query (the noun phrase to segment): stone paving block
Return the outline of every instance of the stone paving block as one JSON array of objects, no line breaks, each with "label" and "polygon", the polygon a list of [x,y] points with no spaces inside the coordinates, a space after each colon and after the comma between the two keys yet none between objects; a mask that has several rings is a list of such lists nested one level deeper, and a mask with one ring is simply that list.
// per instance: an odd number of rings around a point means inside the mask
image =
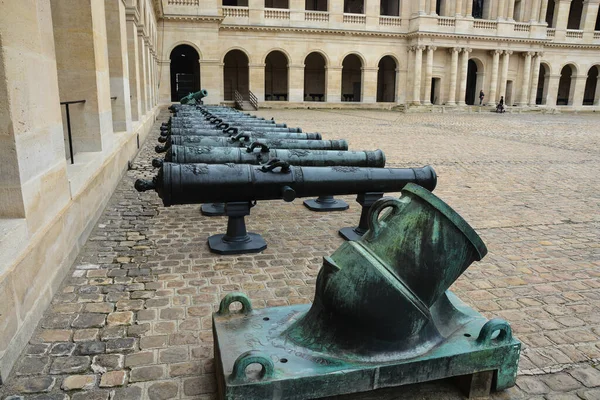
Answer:
[{"label": "stone paving block", "polygon": [[44,373],[47,369],[50,363],[51,358],[47,357],[42,357],[33,356],[22,358],[16,368],[16,374],[20,376],[25,375],[36,375]]},{"label": "stone paving block", "polygon": [[109,326],[120,325],[131,325],[134,320],[134,316],[133,312],[129,311],[125,311],[121,312],[114,312],[108,315],[107,319],[107,323]]},{"label": "stone paving block", "polygon": [[552,390],[565,392],[577,389],[581,386],[575,379],[566,373],[558,373],[539,377],[541,380],[549,386]]},{"label": "stone paving block", "polygon": [[195,396],[203,394],[212,393],[216,391],[216,382],[214,376],[201,376],[184,380],[183,385],[183,391],[186,396]]},{"label": "stone paving block", "polygon": [[78,330],[74,330],[73,333],[73,342],[89,341],[93,341],[98,339],[99,334],[99,330],[97,329],[82,329]]},{"label": "stone paving block", "polygon": [[47,376],[38,376],[32,377],[17,378],[14,383],[14,390],[18,393],[32,393],[49,392],[54,386],[56,382],[56,378]]},{"label": "stone paving block", "polygon": [[110,391],[106,390],[95,390],[93,391],[84,391],[75,393],[71,396],[71,400],[108,400],[110,396]]},{"label": "stone paving block", "polygon": [[104,326],[106,321],[106,315],[98,313],[87,313],[83,314],[79,314],[75,319],[72,324],[73,328],[81,329],[90,328],[100,328]]},{"label": "stone paving block", "polygon": [[49,353],[52,356],[67,356],[72,354],[75,348],[75,344],[73,343],[68,342],[66,343],[57,343],[53,344],[51,349]]},{"label": "stone paving block", "polygon": [[578,391],[578,395],[584,400],[600,400],[600,389],[591,389],[589,390],[582,390]]},{"label": "stone paving block", "polygon": [[103,354],[94,356],[91,367],[94,371],[102,373],[108,371],[118,370],[123,368],[124,364],[124,356],[120,354]]},{"label": "stone paving block", "polygon": [[148,388],[148,398],[151,400],[165,400],[175,398],[178,396],[178,384],[175,382],[158,382],[151,384]]},{"label": "stone paving block", "polygon": [[89,368],[90,364],[90,357],[86,356],[69,356],[67,357],[57,357],[53,359],[50,369],[50,374],[74,374],[84,372]]},{"label": "stone paving block", "polygon": [[90,355],[103,354],[106,350],[106,343],[97,341],[88,341],[84,342],[77,343],[74,354],[79,356]]},{"label": "stone paving block", "polygon": [[116,389],[114,392],[114,396],[112,400],[141,400],[143,391],[141,387],[135,386],[127,386],[129,387]]},{"label": "stone paving block", "polygon": [[576,379],[584,385],[591,388],[600,386],[600,370],[597,369],[591,366],[580,366],[572,369],[568,371],[570,375]]},{"label": "stone paving block", "polygon": [[77,390],[89,390],[94,388],[96,384],[96,375],[73,375],[65,378],[62,383],[61,388],[66,391]]},{"label": "stone paving block", "polygon": [[127,372],[122,370],[120,371],[113,371],[107,372],[103,374],[99,386],[102,387],[116,387],[125,385],[127,381]]},{"label": "stone paving block", "polygon": [[131,368],[130,379],[131,382],[135,382],[157,380],[163,378],[165,374],[165,369],[163,365],[157,365],[153,366],[145,366],[135,367]]},{"label": "stone paving block", "polygon": [[130,367],[142,365],[147,365],[155,363],[155,355],[153,351],[142,351],[135,353],[126,355],[125,362],[125,366]]}]

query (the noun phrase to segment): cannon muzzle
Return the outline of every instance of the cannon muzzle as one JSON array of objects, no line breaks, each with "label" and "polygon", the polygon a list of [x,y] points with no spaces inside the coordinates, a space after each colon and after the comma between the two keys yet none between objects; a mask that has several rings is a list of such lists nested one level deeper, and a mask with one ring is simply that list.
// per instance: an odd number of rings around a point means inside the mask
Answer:
[{"label": "cannon muzzle", "polygon": [[161,168],[165,160],[156,158],[152,160],[152,166],[156,168]]},{"label": "cannon muzzle", "polygon": [[155,180],[149,180],[137,179],[134,185],[135,189],[139,192],[143,192],[156,189],[156,185],[154,181]]},{"label": "cannon muzzle", "polygon": [[155,152],[158,153],[163,153],[167,151],[170,146],[162,146],[159,145],[155,146]]},{"label": "cannon muzzle", "polygon": [[168,141],[168,137],[164,136],[160,136],[159,138],[158,136],[158,142],[162,143],[166,143]]}]

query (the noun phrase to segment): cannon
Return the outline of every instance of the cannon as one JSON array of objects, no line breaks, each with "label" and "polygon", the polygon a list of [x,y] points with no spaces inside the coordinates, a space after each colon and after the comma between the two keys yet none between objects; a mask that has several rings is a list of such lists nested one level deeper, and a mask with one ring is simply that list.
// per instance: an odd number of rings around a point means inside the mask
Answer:
[{"label": "cannon", "polygon": [[204,89],[193,93],[189,93],[187,96],[183,97],[180,101],[180,103],[186,105],[186,104],[190,104],[190,102],[194,101],[194,104],[201,104],[201,100],[205,97],[208,96],[208,92]]},{"label": "cannon", "polygon": [[343,150],[348,150],[348,143],[344,140],[305,140],[283,139],[254,139],[249,135],[244,135],[243,137],[237,138],[194,136],[178,136],[175,135],[167,137],[158,137],[160,141],[165,143],[165,151],[173,145],[190,146],[237,147],[268,146],[269,148],[286,149]]},{"label": "cannon", "polygon": [[[510,325],[502,319],[487,319],[461,301],[448,288],[473,262],[481,260],[488,252],[485,244],[469,224],[448,205],[422,187],[409,183],[402,190],[402,198],[384,198],[374,203],[369,215],[369,230],[360,241],[345,242],[331,256],[325,257],[317,278],[314,301],[310,304],[254,309],[248,297],[242,293],[229,293],[222,300],[212,322],[218,398],[230,400],[271,399],[302,400],[342,395],[454,377],[470,396],[479,397],[514,386],[517,374],[521,343],[513,337]],[[251,363],[260,366],[260,373],[247,375],[246,369]],[[237,312],[230,311],[231,304],[238,302],[243,307]]]},{"label": "cannon", "polygon": [[289,202],[298,197],[353,194],[375,192],[397,192],[408,183],[417,183],[431,190],[435,188],[437,180],[435,172],[432,167],[398,169],[390,168],[367,168],[336,166],[332,167],[305,167],[291,166],[287,163],[280,161],[269,165],[257,166],[242,164],[182,164],[164,163],[152,181],[140,180],[135,181],[135,188],[139,191],[155,190],[166,206],[182,204],[225,203],[225,213],[229,218],[226,234],[214,235],[208,238],[209,250],[221,254],[239,254],[260,252],[266,248],[266,243],[259,234],[246,232],[244,217],[249,214],[252,204],[259,200],[271,200],[282,199]]},{"label": "cannon", "polygon": [[[167,151],[164,161],[181,164],[201,163],[210,164],[224,164],[229,163],[258,165],[268,163],[275,159],[287,162],[292,165],[305,166],[349,166],[381,168],[385,166],[385,155],[381,150],[371,151],[340,151],[293,149],[271,149],[267,146],[257,143],[245,149],[226,147],[213,147],[205,146],[191,147],[174,145]],[[155,159],[152,164],[157,168],[163,166],[163,160]]]},{"label": "cannon", "polygon": [[161,127],[160,129],[162,137],[171,134],[193,134],[198,131],[223,131],[227,130],[248,131],[268,132],[295,133],[302,133],[302,128],[296,128],[278,127],[274,125],[262,125],[240,124],[231,124],[227,122],[221,122],[215,125],[210,124],[182,125],[178,125],[167,127]]},{"label": "cannon", "polygon": [[[186,129],[173,129],[170,134],[180,136],[202,136],[207,137],[211,136],[216,137],[236,137],[240,138],[249,135],[254,138],[290,139],[303,140],[321,140],[322,138],[321,133],[302,133],[278,131],[256,130],[245,130],[240,132],[235,128],[229,128],[224,130],[208,130]],[[168,138],[169,134],[164,135]]]}]

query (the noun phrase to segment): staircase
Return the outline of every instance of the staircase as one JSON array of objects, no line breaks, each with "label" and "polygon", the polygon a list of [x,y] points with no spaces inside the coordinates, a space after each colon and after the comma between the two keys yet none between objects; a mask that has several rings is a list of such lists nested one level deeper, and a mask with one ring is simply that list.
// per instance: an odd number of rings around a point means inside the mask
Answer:
[{"label": "staircase", "polygon": [[245,100],[241,94],[236,90],[234,94],[235,105],[237,109],[244,111],[254,111],[258,109],[258,102],[256,96],[249,90],[249,100]]}]

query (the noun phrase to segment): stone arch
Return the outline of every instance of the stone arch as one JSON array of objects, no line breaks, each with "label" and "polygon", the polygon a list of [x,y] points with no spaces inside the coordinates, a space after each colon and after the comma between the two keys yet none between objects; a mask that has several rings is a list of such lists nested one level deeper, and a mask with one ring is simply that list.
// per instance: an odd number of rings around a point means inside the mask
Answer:
[{"label": "stone arch", "polygon": [[341,57],[340,61],[339,66],[343,68],[343,63],[346,58],[351,55],[354,55],[358,57],[360,61],[362,66],[365,67],[367,64],[366,58],[359,52],[355,51],[351,51],[346,53]]},{"label": "stone arch", "polygon": [[283,54],[286,57],[288,64],[293,64],[291,55],[290,55],[288,51],[282,48],[277,47],[269,50],[264,54],[261,60],[261,64],[266,64],[267,57],[274,52],[279,52]]},{"label": "stone arch", "polygon": [[386,55],[381,57],[378,63],[377,80],[377,87],[376,102],[396,102],[396,80],[398,66],[398,62],[396,58],[390,55]]},{"label": "stone arch", "polygon": [[169,47],[165,53],[165,58],[172,53],[173,50],[177,47],[181,45],[186,45],[192,47],[197,53],[199,57],[199,61],[203,59],[203,56],[201,51],[199,47],[194,43],[190,41],[185,40],[181,40],[175,42]]},{"label": "stone arch", "polygon": [[360,102],[362,99],[363,83],[362,70],[365,65],[364,59],[358,53],[348,53],[342,61],[342,74],[341,97],[342,101]]},{"label": "stone arch", "polygon": [[540,65],[539,79],[538,77],[536,96],[535,103],[538,105],[542,105],[546,104],[546,100],[548,95],[548,90],[551,73],[551,66],[546,62],[541,62]]},{"label": "stone arch", "polygon": [[250,55],[248,51],[241,47],[237,46],[233,46],[233,47],[228,48],[223,54],[221,58],[221,63],[224,63],[225,61],[225,57],[232,51],[237,50],[241,52],[245,55],[248,60],[248,63],[250,63]]},{"label": "stone arch", "polygon": [[171,101],[178,101],[183,97],[187,95],[191,92],[199,91],[201,86],[200,75],[199,53],[191,46],[187,44],[180,44],[172,49],[169,54],[170,62]]},{"label": "stone arch", "polygon": [[234,100],[234,94],[237,90],[242,96],[246,100],[249,96],[249,55],[242,49],[234,48],[227,51],[223,58],[223,86],[224,100],[229,101]]},{"label": "stone arch", "polygon": [[316,49],[309,51],[303,58],[305,66],[306,64],[306,60],[310,54],[317,53],[321,55],[325,61],[325,65],[326,67],[330,65],[331,65],[331,61],[327,53],[322,50],[318,49]]},{"label": "stone arch", "polygon": [[575,80],[577,75],[578,67],[573,63],[568,63],[561,68],[559,84],[557,96],[557,100],[556,105],[572,105],[574,96]]},{"label": "stone arch", "polygon": [[304,57],[304,101],[325,101],[327,94],[326,92],[327,88],[327,75],[326,77],[327,59],[325,54],[320,51],[313,51]]},{"label": "stone arch", "polygon": [[288,66],[290,63],[288,55],[280,50],[271,50],[265,58],[265,101],[288,101]]},{"label": "stone arch", "polygon": [[600,75],[600,65],[593,65],[588,70],[586,82],[584,92],[583,105],[588,106],[599,105],[600,89],[598,84],[598,80]]},{"label": "stone arch", "polygon": [[483,61],[477,57],[471,57],[468,62],[467,75],[467,82],[465,96],[465,104],[470,105],[479,104],[479,91],[483,89],[484,65]]}]

